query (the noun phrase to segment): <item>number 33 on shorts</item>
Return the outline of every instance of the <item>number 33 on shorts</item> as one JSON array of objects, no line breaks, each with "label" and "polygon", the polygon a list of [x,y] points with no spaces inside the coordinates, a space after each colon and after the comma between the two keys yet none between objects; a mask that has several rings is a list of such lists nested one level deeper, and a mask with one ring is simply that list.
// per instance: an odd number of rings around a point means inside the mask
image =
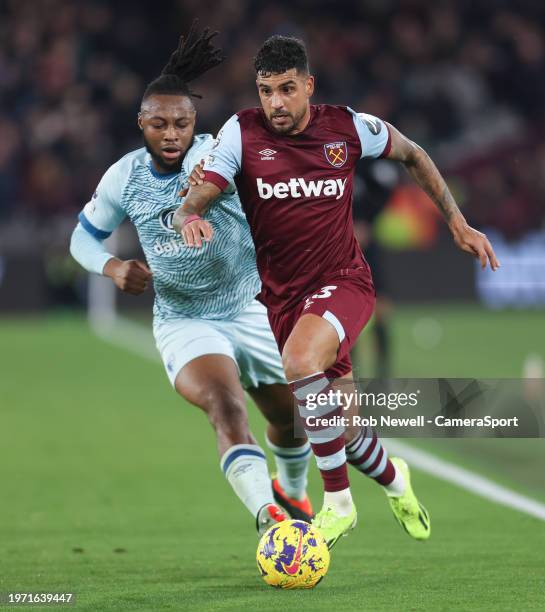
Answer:
[{"label": "number 33 on shorts", "polygon": [[314,299],[319,299],[328,298],[332,296],[332,292],[338,287],[335,285],[329,285],[320,289],[320,291],[305,300],[305,304],[304,309],[306,309],[312,304]]}]

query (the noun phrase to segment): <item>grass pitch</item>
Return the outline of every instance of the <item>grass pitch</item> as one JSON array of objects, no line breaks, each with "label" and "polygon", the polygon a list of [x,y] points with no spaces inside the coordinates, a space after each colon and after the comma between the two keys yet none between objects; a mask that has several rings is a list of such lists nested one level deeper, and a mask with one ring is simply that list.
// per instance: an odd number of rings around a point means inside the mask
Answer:
[{"label": "grass pitch", "polygon": [[[174,395],[160,365],[109,345],[92,335],[82,318],[70,315],[35,319],[5,319],[0,322],[0,427],[3,435],[0,450],[0,592],[68,591],[76,593],[76,608],[83,610],[404,610],[545,610],[545,523],[477,497],[430,476],[413,470],[414,487],[430,510],[433,522],[432,540],[423,544],[411,541],[396,525],[379,487],[356,474],[351,478],[361,517],[357,530],[334,548],[329,576],[313,591],[276,591],[263,584],[253,563],[257,541],[252,519],[234,496],[219,469],[212,432],[201,413]],[[475,309],[401,309],[395,318],[396,372],[404,375],[519,376],[526,353],[544,351],[543,313],[485,313]],[[544,452],[544,441],[499,441],[491,452],[478,443],[472,453],[455,441],[430,443],[438,453],[539,498]],[[432,318],[438,323],[423,342],[413,330],[419,320],[424,331]],[[251,410],[253,431],[262,442],[263,421]],[[313,467],[310,491],[317,504],[321,487]]]}]

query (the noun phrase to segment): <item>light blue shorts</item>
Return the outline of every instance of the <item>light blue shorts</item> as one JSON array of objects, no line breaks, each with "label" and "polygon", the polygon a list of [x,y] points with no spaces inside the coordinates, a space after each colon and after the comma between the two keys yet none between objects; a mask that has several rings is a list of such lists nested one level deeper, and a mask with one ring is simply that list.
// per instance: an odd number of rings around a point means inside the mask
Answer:
[{"label": "light blue shorts", "polygon": [[241,383],[244,388],[250,388],[265,384],[286,383],[278,348],[270,327],[265,307],[255,299],[250,305],[235,318],[230,320],[210,320],[191,318],[183,318],[161,322],[154,322],[154,336],[169,379],[173,387],[177,375],[184,366],[195,358],[209,354],[221,354],[232,358],[238,366]]}]

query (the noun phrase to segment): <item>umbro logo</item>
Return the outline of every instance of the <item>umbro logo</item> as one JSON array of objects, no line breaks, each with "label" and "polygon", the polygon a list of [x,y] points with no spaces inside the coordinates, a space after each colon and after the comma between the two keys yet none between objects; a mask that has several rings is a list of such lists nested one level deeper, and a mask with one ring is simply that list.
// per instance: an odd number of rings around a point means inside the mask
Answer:
[{"label": "umbro logo", "polygon": [[278,152],[274,150],[269,148],[267,148],[259,152],[260,156],[261,154],[261,160],[273,160],[275,159],[274,155]]}]

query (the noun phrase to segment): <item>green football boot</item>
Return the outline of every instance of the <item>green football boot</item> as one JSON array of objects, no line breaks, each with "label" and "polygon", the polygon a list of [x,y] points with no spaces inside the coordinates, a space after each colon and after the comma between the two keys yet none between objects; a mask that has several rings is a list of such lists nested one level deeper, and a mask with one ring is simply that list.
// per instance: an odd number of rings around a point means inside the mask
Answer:
[{"label": "green football boot", "polygon": [[391,461],[394,465],[396,469],[402,473],[406,486],[405,493],[398,497],[387,496],[391,508],[396,519],[406,532],[413,538],[420,541],[429,539],[431,532],[431,525],[429,515],[424,506],[420,504],[413,491],[411,484],[409,467],[403,459],[393,457]]},{"label": "green football boot", "polygon": [[352,504],[352,509],[349,515],[345,516],[338,515],[332,507],[323,507],[321,511],[313,518],[312,524],[322,535],[329,549],[333,547],[340,537],[348,535],[348,532],[354,528],[357,522],[357,514],[356,507]]}]

